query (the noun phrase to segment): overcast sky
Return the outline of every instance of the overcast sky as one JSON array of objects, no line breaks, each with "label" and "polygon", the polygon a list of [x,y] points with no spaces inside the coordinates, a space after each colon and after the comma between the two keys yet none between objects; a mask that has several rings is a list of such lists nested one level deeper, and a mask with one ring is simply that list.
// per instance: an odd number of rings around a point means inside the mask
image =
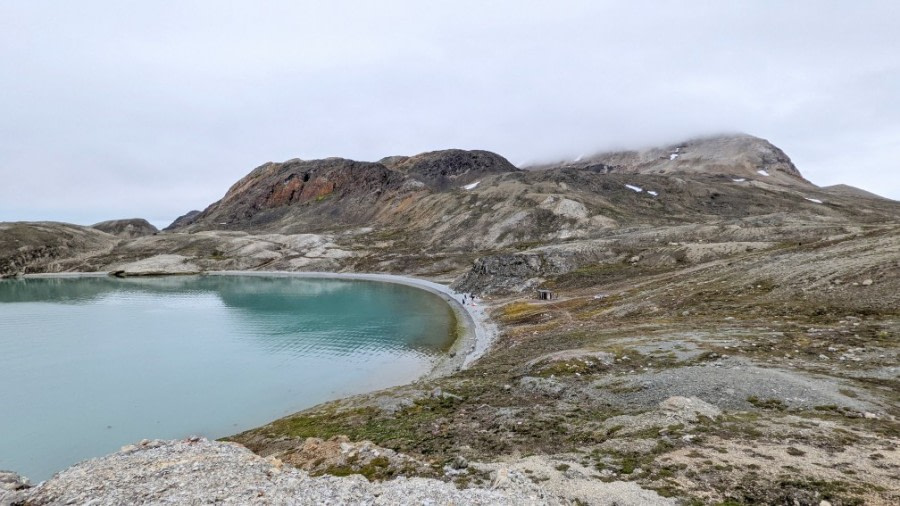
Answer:
[{"label": "overcast sky", "polygon": [[452,147],[495,151],[520,164],[617,148],[634,148],[725,131],[740,131],[763,137],[785,150],[805,176],[818,185],[847,183],[900,200],[900,1],[750,1],[620,1],[357,1],[81,1],[0,0],[0,221],[50,219],[85,224],[112,218],[144,217],[161,227],[190,209],[201,209],[221,197],[232,183],[263,162],[338,156],[364,160]]}]

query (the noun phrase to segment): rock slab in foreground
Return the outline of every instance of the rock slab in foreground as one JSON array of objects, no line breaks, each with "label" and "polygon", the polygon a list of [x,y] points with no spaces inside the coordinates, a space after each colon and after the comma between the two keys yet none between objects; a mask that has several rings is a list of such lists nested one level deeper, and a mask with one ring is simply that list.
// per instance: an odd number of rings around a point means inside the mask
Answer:
[{"label": "rock slab in foreground", "polygon": [[[420,504],[516,505],[559,504],[564,502],[550,496],[541,488],[524,478],[508,484],[501,490],[471,489],[459,490],[452,484],[424,478],[399,478],[390,482],[370,483],[359,475],[340,478],[331,476],[311,477],[305,472],[284,465],[276,459],[266,459],[237,444],[216,442],[196,438],[182,441],[144,441],[140,444],[126,447],[117,453],[83,462],[59,473],[45,483],[24,492],[24,500],[33,505],[89,504],[95,505],[146,504],[276,504],[321,505],[356,504],[379,505]],[[646,494],[634,497],[598,497],[598,504],[648,504]],[[670,504],[670,500],[659,497],[659,504]]]}]

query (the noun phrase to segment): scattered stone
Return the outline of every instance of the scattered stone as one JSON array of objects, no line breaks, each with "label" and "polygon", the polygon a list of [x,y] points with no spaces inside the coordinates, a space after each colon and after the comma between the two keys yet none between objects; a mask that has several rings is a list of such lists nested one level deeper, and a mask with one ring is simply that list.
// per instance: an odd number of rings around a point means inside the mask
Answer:
[{"label": "scattered stone", "polygon": [[704,416],[713,419],[721,415],[721,410],[715,406],[695,397],[686,397],[674,396],[662,401],[659,405],[660,409],[664,412],[682,420],[692,422],[696,422],[699,416]]},{"label": "scattered stone", "polygon": [[509,473],[508,469],[504,468],[499,468],[495,473],[492,481],[491,488],[494,489],[503,489],[507,488],[510,484]]},{"label": "scattered stone", "polygon": [[873,280],[871,279],[866,279],[862,281],[862,285],[865,286],[870,286],[873,284]]}]

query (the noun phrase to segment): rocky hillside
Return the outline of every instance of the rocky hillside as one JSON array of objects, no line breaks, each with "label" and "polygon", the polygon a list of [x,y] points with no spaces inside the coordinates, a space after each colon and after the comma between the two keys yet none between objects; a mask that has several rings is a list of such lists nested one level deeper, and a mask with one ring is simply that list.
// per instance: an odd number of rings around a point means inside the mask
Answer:
[{"label": "rocky hillside", "polygon": [[130,239],[154,234],[160,231],[157,228],[144,219],[134,218],[132,219],[124,219],[104,221],[93,225],[91,227],[122,238]]},{"label": "rocky hillside", "polygon": [[0,277],[10,276],[30,272],[60,272],[70,270],[94,270],[93,266],[88,266],[84,262],[93,257],[106,253],[112,249],[119,239],[112,235],[89,227],[49,222],[14,222],[0,224]]}]

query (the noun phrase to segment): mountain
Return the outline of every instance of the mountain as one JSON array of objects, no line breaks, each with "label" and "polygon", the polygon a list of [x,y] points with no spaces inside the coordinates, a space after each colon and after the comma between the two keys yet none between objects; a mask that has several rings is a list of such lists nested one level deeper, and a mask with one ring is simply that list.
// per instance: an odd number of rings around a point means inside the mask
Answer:
[{"label": "mountain", "polygon": [[[869,227],[898,220],[897,202],[820,189],[808,182],[783,151],[765,140],[743,134],[696,139],[658,148],[592,155],[581,160],[518,169],[500,155],[486,151],[444,150],[367,162],[336,158],[263,163],[231,186],[222,198],[202,211],[183,215],[159,235],[145,235],[83,259],[79,265],[101,270],[120,270],[130,262],[175,252],[201,269],[331,270],[397,272],[455,280],[459,287],[482,292],[519,291],[598,262],[619,262],[641,250],[660,265],[695,258],[682,251],[666,251],[666,244],[688,241],[723,244],[720,249],[708,248],[697,258],[728,257],[732,243],[754,242],[769,244],[806,242],[838,233],[848,227]],[[33,264],[31,269],[47,269],[45,264]]]}]

